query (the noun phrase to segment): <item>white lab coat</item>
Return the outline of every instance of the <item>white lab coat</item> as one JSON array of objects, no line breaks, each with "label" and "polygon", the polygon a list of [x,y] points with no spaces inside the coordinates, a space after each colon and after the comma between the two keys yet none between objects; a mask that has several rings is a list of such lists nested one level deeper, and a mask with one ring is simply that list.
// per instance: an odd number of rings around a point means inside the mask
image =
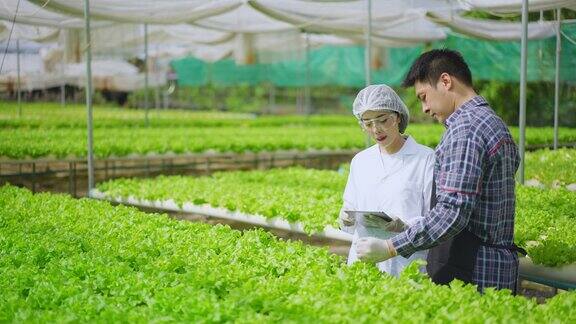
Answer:
[{"label": "white lab coat", "polygon": [[[409,226],[428,213],[430,206],[430,199],[432,192],[434,157],[434,150],[417,143],[409,136],[400,150],[393,154],[381,153],[377,144],[360,152],[352,159],[349,176],[343,197],[343,210],[376,211],[384,211],[399,218]],[[420,251],[411,255],[409,259],[399,256],[377,264],[379,270],[396,276],[412,261],[418,259],[426,259],[427,251]],[[348,258],[348,265],[357,261],[356,248],[356,242],[358,236],[353,226],[342,229],[354,234]]]}]

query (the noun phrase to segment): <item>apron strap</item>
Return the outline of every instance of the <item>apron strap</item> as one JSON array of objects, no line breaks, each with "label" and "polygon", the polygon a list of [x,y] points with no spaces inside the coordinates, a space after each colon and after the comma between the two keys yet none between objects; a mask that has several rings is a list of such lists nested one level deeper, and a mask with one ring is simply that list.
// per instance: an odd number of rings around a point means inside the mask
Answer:
[{"label": "apron strap", "polygon": [[490,244],[492,243],[482,242],[480,239],[480,245],[488,247],[490,247],[498,249],[505,249],[522,254],[523,256],[527,256],[527,251],[521,247],[517,246],[516,244],[506,245]]}]

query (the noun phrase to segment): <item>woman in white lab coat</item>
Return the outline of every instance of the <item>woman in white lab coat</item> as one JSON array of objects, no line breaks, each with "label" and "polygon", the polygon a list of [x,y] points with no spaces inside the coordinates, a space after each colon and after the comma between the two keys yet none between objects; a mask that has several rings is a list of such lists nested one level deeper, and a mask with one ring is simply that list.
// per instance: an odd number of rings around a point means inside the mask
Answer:
[{"label": "woman in white lab coat", "polygon": [[[340,224],[342,229],[354,235],[348,258],[348,265],[357,261],[356,242],[358,238],[356,219],[343,211],[383,211],[390,215],[398,217],[406,226],[410,226],[429,211],[433,184],[434,150],[417,143],[412,137],[403,135],[408,124],[409,116],[408,109],[394,90],[385,85],[371,85],[360,91],[353,104],[353,112],[364,131],[377,143],[360,152],[352,159],[349,176],[343,197],[343,205],[340,215]],[[426,260],[426,251],[419,251],[407,259],[399,255],[376,265],[380,270],[396,276],[412,261],[418,259]],[[396,225],[375,222],[371,225],[383,227]],[[388,230],[401,231],[401,227]]]}]

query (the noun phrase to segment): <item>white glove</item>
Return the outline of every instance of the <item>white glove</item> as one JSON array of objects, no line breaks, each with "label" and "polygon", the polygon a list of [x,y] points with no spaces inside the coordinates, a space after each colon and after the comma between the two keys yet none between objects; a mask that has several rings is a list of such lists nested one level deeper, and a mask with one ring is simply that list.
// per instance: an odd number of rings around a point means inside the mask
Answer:
[{"label": "white glove", "polygon": [[407,227],[405,223],[401,219],[397,218],[390,222],[385,221],[383,218],[376,215],[368,214],[364,216],[364,226],[369,227],[379,228],[391,232],[400,232],[404,231]]},{"label": "white glove", "polygon": [[342,209],[340,212],[339,217],[340,227],[346,226],[348,227],[356,225],[355,224],[355,217],[350,215],[347,213]]},{"label": "white glove", "polygon": [[372,237],[364,237],[358,239],[356,243],[356,250],[358,258],[363,261],[376,263],[384,261],[389,259],[397,255],[395,248],[390,240],[384,240]]}]

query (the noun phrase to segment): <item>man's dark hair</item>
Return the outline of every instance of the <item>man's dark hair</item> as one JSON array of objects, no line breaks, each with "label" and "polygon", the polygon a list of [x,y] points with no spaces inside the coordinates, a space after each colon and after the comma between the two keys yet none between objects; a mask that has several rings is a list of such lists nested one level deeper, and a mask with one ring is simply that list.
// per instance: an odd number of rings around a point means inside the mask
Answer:
[{"label": "man's dark hair", "polygon": [[417,82],[427,82],[435,87],[439,78],[442,73],[447,73],[453,77],[455,77],[461,82],[472,88],[472,76],[469,68],[461,54],[457,51],[446,49],[435,49],[424,53],[413,63],[402,84],[403,87],[411,87]]}]

